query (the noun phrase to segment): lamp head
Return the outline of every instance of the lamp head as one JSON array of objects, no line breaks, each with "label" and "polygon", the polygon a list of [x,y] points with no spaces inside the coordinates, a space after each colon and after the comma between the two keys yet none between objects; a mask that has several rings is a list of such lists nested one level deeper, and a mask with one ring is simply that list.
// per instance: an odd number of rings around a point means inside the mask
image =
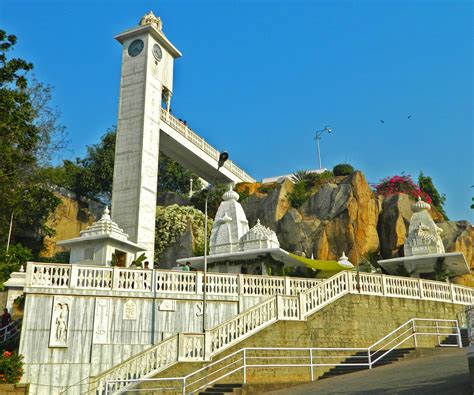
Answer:
[{"label": "lamp head", "polygon": [[229,154],[225,151],[224,151],[220,153],[218,163],[218,169],[224,165],[224,164],[227,160],[229,156]]}]

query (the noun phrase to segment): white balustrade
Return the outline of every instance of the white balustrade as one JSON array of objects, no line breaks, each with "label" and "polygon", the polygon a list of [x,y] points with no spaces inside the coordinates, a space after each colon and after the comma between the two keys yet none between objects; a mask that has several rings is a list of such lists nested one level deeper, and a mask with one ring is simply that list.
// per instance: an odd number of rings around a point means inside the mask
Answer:
[{"label": "white balustrade", "polygon": [[452,301],[451,289],[450,284],[437,281],[425,281],[420,282],[422,289],[422,298],[424,299],[440,301],[448,301],[448,302]]},{"label": "white balustrade", "polygon": [[285,281],[284,277],[262,276],[256,276],[245,275],[243,278],[243,287],[242,294],[248,295],[271,296],[269,295],[284,294],[285,292]]},{"label": "white balustrade", "polygon": [[193,294],[198,292],[197,287],[197,283],[196,279],[197,275],[196,272],[174,271],[156,271],[156,292],[168,292],[188,294]]},{"label": "white balustrade", "polygon": [[218,274],[208,274],[207,279],[206,290],[208,294],[221,295],[238,295],[238,286],[239,288],[238,280],[238,276],[234,275]]},{"label": "white balustrade", "polygon": [[169,367],[178,361],[178,335],[176,335],[150,348],[104,372],[101,375],[91,378],[92,393],[101,395],[106,393],[105,382],[112,381],[120,381],[113,384],[109,384],[107,388],[107,393],[113,393],[116,391],[122,390],[134,382],[127,380],[134,380],[147,377],[151,374],[155,374]]},{"label": "white balustrade", "polygon": [[306,291],[311,288],[312,288],[323,281],[319,279],[307,279],[290,277],[286,277],[288,283],[286,291],[285,289],[285,294],[293,295],[294,296],[299,294],[304,291]]},{"label": "white balustrade", "polygon": [[178,361],[202,361],[204,358],[204,334],[191,334],[179,333],[179,344]]},{"label": "white balustrade", "polygon": [[81,288],[86,289],[112,289],[112,278],[113,268],[98,268],[83,266],[73,265],[71,275],[71,287]]},{"label": "white balustrade", "polygon": [[276,296],[265,301],[228,320],[209,331],[210,345],[210,350],[212,354],[219,352],[228,347],[257,332],[264,327],[277,320],[277,305]]},{"label": "white balustrade", "polygon": [[474,303],[474,289],[472,288],[460,286],[455,285],[451,284],[453,295],[454,293],[454,302],[469,305],[473,305]]},{"label": "white balustrade", "polygon": [[299,300],[297,296],[291,296],[277,295],[277,301],[278,311],[277,315],[279,320],[299,320],[301,319],[300,315],[300,311]]},{"label": "white balustrade", "polygon": [[349,292],[349,279],[350,273],[344,271],[332,277],[313,288],[304,293],[306,306],[302,307],[305,315],[307,316],[313,313],[334,300]]},{"label": "white balustrade", "polygon": [[26,284],[28,285],[40,287],[51,287],[66,288],[71,284],[69,283],[70,277],[71,265],[67,264],[47,264],[29,262],[27,266],[27,280]]},{"label": "white balustrade", "polygon": [[362,293],[371,295],[381,295],[383,292],[383,283],[381,275],[374,275],[366,273],[351,273],[352,277],[352,289],[359,287]]},{"label": "white balustrade", "polygon": [[119,268],[114,274],[118,276],[117,285],[117,289],[121,290],[136,291],[152,291],[152,270],[135,269],[125,269]]},{"label": "white balustrade", "polygon": [[414,279],[402,277],[389,276],[385,276],[385,295],[398,297],[405,298],[421,298],[421,293],[420,282],[418,279]]}]

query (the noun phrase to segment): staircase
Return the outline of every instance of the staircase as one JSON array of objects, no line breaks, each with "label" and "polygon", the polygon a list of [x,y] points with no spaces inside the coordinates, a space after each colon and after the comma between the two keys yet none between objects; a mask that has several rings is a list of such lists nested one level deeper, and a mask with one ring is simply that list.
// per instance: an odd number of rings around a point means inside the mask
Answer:
[{"label": "staircase", "polygon": [[199,395],[215,395],[236,394],[241,394],[242,392],[242,384],[214,384],[213,386],[208,388],[204,391],[199,392]]},{"label": "staircase", "polygon": [[[455,347],[458,346],[458,340],[457,336],[453,335],[450,335],[440,342],[440,346],[451,346]],[[461,341],[462,347],[469,347],[470,344],[468,334],[468,330],[464,328],[460,329]]]},{"label": "staircase", "polygon": [[[367,352],[358,352],[344,360],[340,365],[348,365],[346,366],[337,366],[328,371],[322,375],[319,379],[323,379],[332,377],[340,375],[368,369],[370,367],[366,366],[355,365],[367,360]],[[398,361],[402,359],[407,355],[411,353],[416,349],[412,348],[401,348],[393,350],[381,360],[375,363],[372,368],[391,364]],[[384,349],[383,353],[387,352]]]},{"label": "staircase", "polygon": [[[105,394],[107,386],[108,391],[123,391],[134,386],[141,380],[154,376],[179,362],[208,362],[215,356],[278,321],[305,321],[308,317],[329,304],[349,293],[416,299],[422,299],[461,304],[470,304],[474,302],[474,289],[430,281],[391,276],[356,273],[344,271],[318,284],[309,290],[301,292],[298,296],[276,295],[230,319],[203,334],[179,334],[140,353],[96,377],[90,377],[90,394]],[[169,342],[168,347],[162,347],[165,342]]]}]

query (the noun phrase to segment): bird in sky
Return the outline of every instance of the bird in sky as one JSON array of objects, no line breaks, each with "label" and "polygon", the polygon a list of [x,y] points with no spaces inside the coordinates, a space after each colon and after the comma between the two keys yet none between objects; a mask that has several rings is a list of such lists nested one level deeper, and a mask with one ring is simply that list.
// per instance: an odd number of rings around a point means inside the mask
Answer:
[{"label": "bird in sky", "polygon": [[379,121],[382,123],[386,122],[382,119]]},{"label": "bird in sky", "polygon": [[410,119],[412,115],[410,115],[409,114],[408,119]]}]

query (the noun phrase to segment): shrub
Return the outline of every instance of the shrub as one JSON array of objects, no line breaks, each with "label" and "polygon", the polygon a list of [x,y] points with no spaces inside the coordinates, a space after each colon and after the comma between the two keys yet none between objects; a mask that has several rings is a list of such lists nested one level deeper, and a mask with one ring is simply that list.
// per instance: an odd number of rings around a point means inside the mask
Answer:
[{"label": "shrub", "polygon": [[306,186],[305,182],[300,182],[296,184],[295,185],[293,190],[288,196],[290,203],[292,207],[297,208],[301,207],[308,198],[310,194],[309,193]]},{"label": "shrub", "polygon": [[334,176],[331,171],[326,171],[322,173],[317,173],[311,172],[304,170],[295,172],[292,176],[291,179],[295,184],[292,192],[288,196],[288,198],[292,207],[297,208],[301,207],[306,200],[322,185],[332,180]]},{"label": "shrub", "polygon": [[335,166],[334,165],[333,172],[334,176],[344,176],[351,175],[355,171],[353,167],[349,164],[339,164]]},{"label": "shrub", "polygon": [[[179,206],[175,204],[167,207],[157,206],[156,219],[155,246],[155,255],[158,256],[170,245],[175,242],[177,237],[185,233],[190,225],[194,243],[193,249],[195,254],[202,254],[204,250],[204,214],[193,207],[185,206]],[[208,224],[208,238],[212,228],[213,222],[209,217]]]},{"label": "shrub", "polygon": [[258,192],[262,193],[267,194],[274,190],[277,186],[277,183],[268,183],[270,184],[265,184],[261,185],[258,189]]},{"label": "shrub", "polygon": [[424,201],[428,203],[432,203],[432,200],[429,195],[421,190],[420,189],[417,184],[414,183],[410,175],[406,175],[398,176],[383,178],[378,184],[372,185],[375,187],[377,195],[387,196],[395,194],[406,194],[414,199],[420,196]]},{"label": "shrub", "polygon": [[18,354],[7,351],[4,351],[0,357],[0,383],[4,383],[15,384],[19,382],[24,372],[23,367],[23,356]]}]

